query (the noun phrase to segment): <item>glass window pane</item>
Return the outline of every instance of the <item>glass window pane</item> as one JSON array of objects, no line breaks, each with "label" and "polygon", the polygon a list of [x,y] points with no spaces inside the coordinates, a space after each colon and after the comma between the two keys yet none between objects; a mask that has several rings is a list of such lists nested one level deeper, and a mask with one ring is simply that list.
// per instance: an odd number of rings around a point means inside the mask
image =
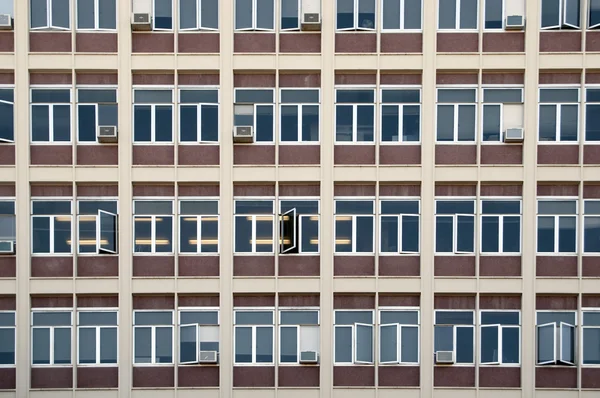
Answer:
[{"label": "glass window pane", "polygon": [[189,253],[197,251],[197,217],[180,217],[180,251]]},{"label": "glass window pane", "polygon": [[557,121],[556,114],[556,105],[540,105],[539,124],[539,141],[555,141],[557,137],[556,136],[556,125]]},{"label": "glass window pane", "polygon": [[180,8],[179,12],[180,16],[180,29],[193,29],[198,27],[197,24],[198,11],[197,8],[197,0],[180,0]]},{"label": "glass window pane", "polygon": [[555,346],[554,334],[555,330],[555,324],[550,324],[550,325],[537,328],[537,359],[538,363],[551,362],[555,360],[554,352]]},{"label": "glass window pane", "polygon": [[197,105],[180,105],[180,140],[183,142],[194,142],[198,141],[198,122]]},{"label": "glass window pane", "polygon": [[14,114],[13,105],[0,102],[0,120],[4,120],[0,125],[0,139],[3,139],[11,141],[14,140]]},{"label": "glass window pane", "polygon": [[154,0],[154,24],[155,28],[162,29],[172,29],[172,0]]},{"label": "glass window pane", "polygon": [[298,141],[298,106],[294,105],[281,105],[281,140],[291,142]]},{"label": "glass window pane", "polygon": [[396,325],[389,325],[383,326],[383,324],[380,328],[380,362],[392,362],[398,360],[398,333]]},{"label": "glass window pane", "polygon": [[374,222],[374,218],[371,216],[357,216],[356,219],[356,252],[373,252]]},{"label": "glass window pane", "polygon": [[246,327],[235,327],[235,363],[252,363],[252,328]]},{"label": "glass window pane", "polygon": [[116,0],[99,0],[99,27],[102,29],[116,29]]},{"label": "glass window pane", "polygon": [[542,9],[541,24],[542,28],[547,27],[559,26],[559,24],[561,1],[559,0],[542,0]]},{"label": "glass window pane", "polygon": [[490,363],[499,362],[499,327],[493,326],[494,327],[487,326],[489,327],[481,327],[481,361],[484,363]]},{"label": "glass window pane", "polygon": [[297,357],[298,349],[298,338],[297,334],[298,330],[296,327],[282,327],[280,330],[280,356],[280,360],[282,363],[291,362],[293,363],[298,361],[298,355]]},{"label": "glass window pane", "polygon": [[421,29],[421,0],[404,0],[404,29]]},{"label": "glass window pane", "polygon": [[375,29],[375,0],[358,0],[358,26],[362,28],[371,29]]},{"label": "glass window pane", "polygon": [[337,0],[337,29],[346,29],[354,27],[354,0]]},{"label": "glass window pane", "polygon": [[47,0],[31,0],[31,6],[30,10],[31,16],[31,28],[37,28],[44,27],[48,26],[47,15],[48,7]]},{"label": "glass window pane", "polygon": [[257,6],[256,15],[256,28],[261,29],[274,29],[274,0],[256,0],[256,8]]},{"label": "glass window pane", "polygon": [[419,216],[406,216],[406,215],[402,217],[402,251],[407,252],[419,252]]},{"label": "glass window pane", "polygon": [[310,252],[317,253],[319,250],[319,225],[318,216],[313,217],[300,217],[300,223],[301,233],[300,237],[301,243],[301,252]]},{"label": "glass window pane", "polygon": [[273,200],[235,200],[235,214],[273,214]]},{"label": "glass window pane", "polygon": [[476,109],[475,105],[458,105],[458,141],[475,141],[475,131]]},{"label": "glass window pane", "polygon": [[381,216],[381,252],[394,252],[394,253],[399,251],[398,242],[398,217],[392,216]]},{"label": "glass window pane", "polygon": [[190,324],[195,323],[202,325],[218,325],[218,311],[182,311],[180,314],[180,324]]},{"label": "glass window pane", "polygon": [[584,328],[583,331],[583,364],[600,364],[600,328]]},{"label": "glass window pane", "polygon": [[573,363],[575,362],[575,328],[567,325],[561,325],[561,339],[562,337],[561,346],[561,360]]},{"label": "glass window pane", "polygon": [[579,109],[578,105],[561,105],[561,124],[560,129],[561,141],[577,141],[578,137],[578,117]]},{"label": "glass window pane", "polygon": [[71,121],[70,106],[68,105],[53,105],[53,142],[66,142],[70,141],[70,125]]},{"label": "glass window pane", "polygon": [[95,29],[94,1],[94,0],[77,0],[77,13],[78,29]]},{"label": "glass window pane", "polygon": [[415,106],[403,105],[403,140],[406,142],[416,142],[420,140],[420,106]]},{"label": "glass window pane", "polygon": [[369,363],[373,362],[373,327],[364,325],[356,325],[356,360]]},{"label": "glass window pane", "polygon": [[273,217],[268,216],[263,221],[262,217],[257,217],[256,224],[256,252],[273,252]]},{"label": "glass window pane", "polygon": [[456,363],[473,363],[474,359],[474,350],[473,346],[474,338],[474,329],[471,327],[459,327],[456,331],[457,335],[456,336]]},{"label": "glass window pane", "polygon": [[484,105],[483,110],[483,141],[500,141],[501,133],[501,105]]},{"label": "glass window pane", "polygon": [[80,328],[79,331],[78,341],[79,347],[79,363],[84,364],[91,364],[96,363],[96,328]]},{"label": "glass window pane", "polygon": [[219,12],[218,11],[218,0],[202,0],[200,8],[201,10],[201,27],[206,28],[214,29],[218,29]]},{"label": "glass window pane", "polygon": [[151,355],[152,344],[151,341],[151,328],[142,328],[138,327],[134,329],[134,363],[151,363],[152,360]]},{"label": "glass window pane", "polygon": [[382,124],[381,128],[382,134],[382,141],[387,142],[396,142],[400,141],[399,132],[399,107],[396,105],[382,105]]},{"label": "glass window pane", "polygon": [[294,29],[299,27],[298,20],[299,12],[298,8],[298,4],[299,4],[297,0],[281,0],[281,29]]},{"label": "glass window pane", "polygon": [[219,125],[218,116],[219,118],[218,105],[201,105],[201,141],[208,142],[218,142]]},{"label": "glass window pane", "polygon": [[449,216],[436,216],[436,246],[435,251],[439,253],[446,252],[451,253],[454,251],[453,247],[453,217]]},{"label": "glass window pane", "polygon": [[152,115],[151,106],[144,106],[136,105],[134,108],[134,142],[151,142],[151,135]]},{"label": "glass window pane", "polygon": [[554,252],[555,250],[555,217],[550,217],[538,216],[537,241],[537,251],[541,253]]},{"label": "glass window pane", "polygon": [[34,365],[39,364],[50,364],[50,330],[46,328],[36,328],[32,330],[32,361]]},{"label": "glass window pane", "polygon": [[600,217],[594,216],[586,216],[584,219],[584,252],[589,253],[596,253],[600,252]]},{"label": "glass window pane", "polygon": [[273,362],[273,327],[256,327],[256,363],[269,363]]},{"label": "glass window pane", "polygon": [[96,142],[96,109],[95,105],[78,105],[78,138],[80,142]]},{"label": "glass window pane", "polygon": [[350,216],[337,216],[335,222],[335,252],[352,252],[352,220]]},{"label": "glass window pane", "polygon": [[336,105],[336,141],[341,142],[349,142],[353,141],[353,115],[354,113],[353,106],[345,105]]},{"label": "glass window pane", "polygon": [[373,315],[372,311],[335,311],[335,325],[352,325],[357,323],[373,324]]},{"label": "glass window pane", "polygon": [[218,219],[215,217],[204,217],[201,221],[201,232],[202,236],[201,245],[201,251],[204,253],[214,253],[218,252]]},{"label": "glass window pane", "polygon": [[382,9],[383,7],[382,16],[383,14],[382,29],[400,29],[400,16],[401,0],[383,0]]},{"label": "glass window pane", "polygon": [[172,346],[173,342],[172,329],[171,327],[157,327],[155,331],[156,333],[156,363],[173,363],[172,352]]},{"label": "glass window pane", "polygon": [[553,103],[564,103],[568,102],[575,103],[579,102],[579,90],[575,88],[571,89],[551,88],[541,88],[539,94],[540,102]]},{"label": "glass window pane", "polygon": [[438,103],[476,103],[476,90],[463,88],[455,89],[443,88],[445,89],[438,89]]},{"label": "glass window pane", "polygon": [[[586,107],[586,115],[585,138],[586,141],[600,141],[600,105],[596,104],[593,105],[589,104]],[[599,8],[598,13],[600,19],[600,0],[599,1]]]},{"label": "glass window pane", "polygon": [[71,364],[71,328],[58,328],[54,330],[54,364]]},{"label": "glass window pane", "polygon": [[[310,103],[319,104],[319,91],[316,89],[291,89],[281,89],[281,98],[280,103],[302,104],[306,104]],[[297,0],[290,0],[293,2],[297,3]]]},{"label": "glass window pane", "polygon": [[198,330],[196,324],[191,326],[181,326],[180,329],[180,362],[193,362],[197,360],[197,354]]},{"label": "glass window pane", "polygon": [[97,249],[96,248],[97,241],[96,236],[96,216],[81,216],[79,219],[79,253],[95,253]]},{"label": "glass window pane", "polygon": [[499,218],[495,216],[483,216],[482,219],[482,252],[499,252]]},{"label": "glass window pane", "polygon": [[70,28],[70,13],[69,0],[52,0],[52,16],[51,14],[52,21],[52,26],[55,27],[66,28],[66,29]]},{"label": "glass window pane", "polygon": [[164,252],[169,253],[173,251],[172,243],[173,223],[172,217],[157,217],[155,222],[156,248],[156,252]]},{"label": "glass window pane", "polygon": [[392,215],[401,214],[419,214],[419,202],[415,200],[384,200],[379,203],[381,203],[381,214],[394,214]]},{"label": "glass window pane", "polygon": [[554,215],[571,214],[576,214],[577,208],[577,202],[574,200],[538,200],[538,214],[550,214]]},{"label": "glass window pane", "polygon": [[562,312],[558,311],[554,311],[550,312],[537,312],[537,324],[539,325],[552,322],[558,323],[562,322],[574,325],[575,323],[575,313],[571,311],[566,311]]},{"label": "glass window pane", "polygon": [[341,363],[352,363],[352,327],[335,327],[335,333],[334,362]]},{"label": "glass window pane", "polygon": [[520,341],[520,334],[518,328],[502,328],[502,363],[509,364],[515,364],[519,363]]},{"label": "glass window pane", "polygon": [[255,325],[262,324],[273,325],[273,311],[235,311],[235,323],[239,325],[240,324],[244,324]]},{"label": "glass window pane", "polygon": [[[583,315],[583,325],[586,326],[600,326],[600,312],[584,312]],[[15,323],[11,323],[9,324],[13,324]]]},{"label": "glass window pane", "polygon": [[503,0],[485,0],[485,29],[502,29],[503,25]]},{"label": "glass window pane", "polygon": [[304,105],[302,108],[302,141],[319,141],[319,105]]},{"label": "glass window pane", "polygon": [[50,140],[49,107],[48,105],[32,105],[31,110],[31,137],[33,142],[49,142]]},{"label": "glass window pane", "polygon": [[152,236],[151,232],[152,228],[152,217],[134,217],[134,252],[152,252]]},{"label": "glass window pane", "polygon": [[371,104],[375,102],[375,93],[373,89],[336,89],[336,103],[340,104],[341,103],[371,103]]},{"label": "glass window pane", "polygon": [[394,323],[398,323],[402,325],[418,325],[418,311],[405,311],[391,310],[389,311],[380,311],[380,324]]},{"label": "glass window pane", "polygon": [[100,363],[110,363],[117,364],[117,353],[118,347],[117,338],[117,328],[101,328],[100,333]]},{"label": "glass window pane", "polygon": [[454,346],[453,339],[454,334],[453,330],[453,326],[434,326],[434,351],[452,351]]},{"label": "glass window pane", "polygon": [[438,19],[439,17],[438,28],[441,29],[456,29],[456,16],[457,8],[456,0],[439,0]]},{"label": "glass window pane", "polygon": [[503,251],[506,253],[512,252],[515,253],[520,252],[521,230],[521,226],[520,217],[516,216],[504,216],[503,233]]},{"label": "glass window pane", "polygon": [[559,244],[558,251],[562,253],[568,252],[571,253],[576,251],[576,217],[564,216],[559,217]]},{"label": "glass window pane", "polygon": [[50,253],[50,217],[32,217],[32,253]]},{"label": "glass window pane", "polygon": [[173,116],[173,112],[172,106],[155,106],[155,142],[168,142],[172,141]]},{"label": "glass window pane", "polygon": [[87,312],[79,312],[78,317],[79,317],[79,321],[78,325],[82,326],[85,325],[92,325],[96,326],[107,325],[117,325],[117,312],[101,312],[97,311],[91,312],[85,311]]},{"label": "glass window pane", "polygon": [[100,249],[115,252],[117,251],[117,216],[105,213],[100,213]]},{"label": "glass window pane", "polygon": [[14,327],[9,329],[0,329],[0,365],[15,365],[15,331]]},{"label": "glass window pane", "polygon": [[580,9],[580,0],[565,0],[565,14],[564,18],[566,24],[576,27],[579,27]]},{"label": "glass window pane", "polygon": [[437,105],[437,141],[454,141],[454,105]]},{"label": "glass window pane", "polygon": [[415,363],[419,361],[419,331],[418,327],[409,327],[403,326],[401,329],[401,362]]},{"label": "glass window pane", "polygon": [[52,326],[71,325],[71,312],[53,312],[34,312],[32,318],[34,326]]},{"label": "glass window pane", "polygon": [[477,29],[478,7],[478,0],[460,0],[460,29]]},{"label": "glass window pane", "polygon": [[464,325],[472,325],[473,323],[474,316],[472,311],[436,311],[435,317],[435,321],[437,325],[447,324],[448,325],[456,324],[457,325],[463,324]]},{"label": "glass window pane", "polygon": [[259,105],[256,109],[256,141],[269,142],[273,141],[273,105]]},{"label": "glass window pane", "polygon": [[71,253],[71,217],[55,217],[54,220],[54,253]]},{"label": "glass window pane", "polygon": [[589,4],[589,26],[592,27],[597,25],[600,24],[600,0],[591,0]]},{"label": "glass window pane", "polygon": [[[488,88],[484,90],[484,102],[489,103],[494,103],[498,104],[505,103],[522,103],[522,89],[509,89],[505,88],[499,89],[492,89]],[[500,22],[500,29],[502,26],[502,22]],[[497,0],[486,0],[489,1],[499,1]],[[502,4],[500,0],[500,8]]]},{"label": "glass window pane", "polygon": [[521,209],[520,201],[514,201],[492,200],[483,200],[482,203],[482,214],[520,214],[520,207]]}]

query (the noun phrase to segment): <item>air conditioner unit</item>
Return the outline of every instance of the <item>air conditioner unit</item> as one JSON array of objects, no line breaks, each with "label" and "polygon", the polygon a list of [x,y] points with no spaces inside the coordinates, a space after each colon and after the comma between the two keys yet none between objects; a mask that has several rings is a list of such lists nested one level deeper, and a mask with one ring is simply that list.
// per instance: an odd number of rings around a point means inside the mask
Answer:
[{"label": "air conditioner unit", "polygon": [[99,142],[108,143],[112,143],[117,142],[118,138],[117,137],[117,127],[115,126],[99,126],[97,132],[97,137]]},{"label": "air conditioner unit", "polygon": [[515,142],[522,142],[524,139],[524,129],[522,128],[508,128],[504,133],[504,142],[508,143]]},{"label": "air conditioner unit", "polygon": [[455,363],[454,356],[454,352],[452,351],[437,351],[435,354],[435,363],[438,364],[453,364]]},{"label": "air conditioner unit", "polygon": [[315,351],[302,351],[300,354],[300,363],[318,363],[318,353]]},{"label": "air conditioner unit", "polygon": [[14,241],[0,241],[0,254],[14,254],[15,252],[15,246]]},{"label": "air conditioner unit", "polygon": [[148,13],[134,13],[132,19],[132,30],[141,31],[151,31],[151,15]]},{"label": "air conditioner unit", "polygon": [[12,18],[10,14],[0,14],[0,29],[5,30],[12,30],[13,28],[13,22]]},{"label": "air conditioner unit", "polygon": [[523,30],[525,26],[525,24],[524,17],[520,15],[512,15],[506,17],[505,25],[505,29],[508,30]]},{"label": "air conditioner unit", "polygon": [[254,137],[253,126],[235,126],[233,134],[233,141],[236,143],[254,143]]},{"label": "air conditioner unit", "polygon": [[199,354],[199,363],[217,363],[218,355],[217,351],[200,351]]},{"label": "air conditioner unit", "polygon": [[321,31],[321,20],[320,13],[303,13],[302,16],[301,30],[306,31]]}]

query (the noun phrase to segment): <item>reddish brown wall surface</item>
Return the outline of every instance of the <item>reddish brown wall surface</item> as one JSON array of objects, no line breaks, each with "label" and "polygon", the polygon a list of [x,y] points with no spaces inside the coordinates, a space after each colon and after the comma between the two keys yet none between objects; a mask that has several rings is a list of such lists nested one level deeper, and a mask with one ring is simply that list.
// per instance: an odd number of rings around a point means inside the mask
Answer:
[{"label": "reddish brown wall surface", "polygon": [[77,388],[118,388],[118,367],[77,367]]},{"label": "reddish brown wall surface", "polygon": [[437,33],[437,52],[478,52],[478,33]]},{"label": "reddish brown wall surface", "polygon": [[336,33],[335,38],[335,53],[375,53],[377,50],[377,35],[372,33]]},{"label": "reddish brown wall surface", "polygon": [[271,366],[254,367],[250,366],[245,367],[239,366],[234,366],[233,371],[233,387],[275,387],[275,368]]},{"label": "reddish brown wall surface", "polygon": [[513,33],[501,33],[483,33],[483,52],[525,52],[525,35],[523,32]]},{"label": "reddish brown wall surface", "polygon": [[319,387],[320,381],[319,366],[278,366],[278,383],[279,387]]},{"label": "reddish brown wall surface", "polygon": [[537,367],[536,370],[535,380],[537,388],[577,388],[577,368],[569,367]]},{"label": "reddish brown wall surface", "polygon": [[434,371],[434,387],[475,387],[475,367],[462,367],[448,366],[450,367],[435,366]]},{"label": "reddish brown wall surface", "polygon": [[378,385],[382,387],[418,387],[420,384],[420,368],[417,366],[378,366]]},{"label": "reddish brown wall surface", "polygon": [[279,276],[320,276],[320,256],[299,256],[289,255],[287,256],[279,256],[278,262]]},{"label": "reddish brown wall surface", "polygon": [[521,367],[479,367],[479,386],[482,387],[507,388],[507,387],[514,388],[521,387]]},{"label": "reddish brown wall surface", "polygon": [[363,387],[370,387],[375,385],[375,366],[334,366],[333,373],[333,385],[336,386]]},{"label": "reddish brown wall surface", "polygon": [[379,276],[420,276],[420,256],[398,255],[400,256],[379,256]]},{"label": "reddish brown wall surface", "polygon": [[219,387],[219,366],[178,366],[178,387]]},{"label": "reddish brown wall surface", "polygon": [[242,256],[236,255],[234,257],[233,272],[234,276],[274,276],[275,274],[274,256],[264,255],[266,256],[255,256],[251,255],[247,256]]},{"label": "reddish brown wall surface", "polygon": [[281,33],[279,36],[279,51],[283,53],[321,53],[321,33],[313,33],[309,34],[305,33]]},{"label": "reddish brown wall surface", "polygon": [[385,33],[381,35],[380,51],[383,53],[422,53],[422,33]]},{"label": "reddish brown wall surface", "polygon": [[171,366],[137,366],[133,368],[133,387],[156,388],[165,387],[174,387],[174,368]]}]

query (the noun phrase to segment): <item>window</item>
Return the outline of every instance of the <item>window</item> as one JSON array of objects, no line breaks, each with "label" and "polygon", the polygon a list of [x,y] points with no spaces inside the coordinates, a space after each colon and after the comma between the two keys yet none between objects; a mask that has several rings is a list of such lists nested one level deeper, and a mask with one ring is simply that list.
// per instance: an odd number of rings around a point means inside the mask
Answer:
[{"label": "window", "polygon": [[484,27],[485,30],[499,30],[503,29],[504,25],[504,0],[485,0],[485,9],[484,18],[485,22]]},{"label": "window", "polygon": [[154,12],[152,20],[153,22],[153,30],[173,30],[173,7],[172,0],[153,0]]},{"label": "window", "polygon": [[393,310],[380,310],[379,341],[379,362],[382,364],[418,364],[420,347],[419,342],[419,312],[414,310]]},{"label": "window", "polygon": [[596,142],[600,141],[600,88],[587,88],[586,93],[586,111],[585,140],[589,142]]},{"label": "window", "polygon": [[194,142],[192,143],[205,142],[216,143],[219,139],[219,107],[218,90],[214,89],[182,89],[180,92],[179,119],[180,117],[180,139],[182,143]]},{"label": "window", "polygon": [[173,94],[171,89],[134,89],[133,126],[134,135],[133,139],[134,143],[169,143],[173,141]]},{"label": "window", "polygon": [[303,358],[310,357],[314,357],[318,359],[320,339],[319,332],[319,314],[318,310],[300,309],[281,310],[279,313],[280,317],[279,328],[279,364],[298,364],[303,362]]},{"label": "window", "polygon": [[380,252],[389,254],[412,253],[419,253],[419,200],[382,200],[380,203]]},{"label": "window", "polygon": [[218,0],[179,0],[179,29],[183,31],[190,31],[199,30],[214,31],[218,30],[219,12],[219,7]]},{"label": "window", "polygon": [[116,30],[116,0],[77,0],[77,30]]},{"label": "window", "polygon": [[600,26],[600,0],[590,0],[589,3],[589,15],[588,28],[591,29],[598,29]]},{"label": "window", "polygon": [[71,89],[31,89],[31,143],[53,143],[55,142],[66,143],[71,141]]},{"label": "window", "polygon": [[374,364],[374,348],[373,350],[374,338],[373,311],[358,311],[336,310],[334,313],[334,365],[363,364]]},{"label": "window", "polygon": [[281,142],[287,143],[294,142],[319,142],[319,89],[282,89],[280,93],[280,112],[281,116],[280,135]]},{"label": "window", "polygon": [[373,253],[374,243],[374,204],[372,200],[335,200],[335,248],[334,252],[337,254],[358,253]]},{"label": "window", "polygon": [[480,363],[486,365],[520,365],[520,313],[516,311],[480,311],[481,320],[480,331],[481,336],[480,357]]},{"label": "window", "polygon": [[5,142],[11,143],[14,142],[14,88],[0,88],[0,143]]},{"label": "window", "polygon": [[0,14],[7,14],[14,18],[14,1],[12,0],[0,0]]},{"label": "window", "polygon": [[310,254],[319,253],[319,200],[306,200],[295,198],[280,201],[280,253],[291,253]]},{"label": "window", "polygon": [[32,310],[32,365],[71,365],[71,360],[72,313],[70,310],[54,311],[50,311]]},{"label": "window", "polygon": [[97,310],[83,311],[78,311],[78,365],[117,364],[118,340],[118,314],[116,310],[101,311]]},{"label": "window", "polygon": [[437,89],[437,142],[475,142],[476,110],[476,89],[450,88],[446,89]]},{"label": "window", "polygon": [[383,89],[381,100],[381,141],[385,143],[388,142],[420,142],[420,90],[416,89]]},{"label": "window", "polygon": [[524,119],[523,92],[522,88],[484,88],[483,93],[482,138],[483,142],[502,142],[504,133],[508,128],[522,128]]},{"label": "window", "polygon": [[454,364],[474,364],[474,315],[472,311],[441,311],[437,310],[435,313],[434,338],[434,350],[437,355],[440,351],[453,352]]},{"label": "window", "polygon": [[16,231],[15,200],[0,200],[0,250],[5,248],[6,242],[11,242],[16,243]]},{"label": "window", "polygon": [[301,0],[280,0],[281,14],[280,29],[283,31],[291,31],[300,29],[300,20]]},{"label": "window", "polygon": [[536,361],[537,365],[574,365],[575,361],[576,349],[575,345],[576,337],[576,312],[547,312],[537,311],[537,350]]},{"label": "window", "polygon": [[77,93],[78,142],[92,143],[97,142],[97,132],[99,126],[113,126],[118,127],[118,117],[117,90],[114,88],[78,88]]},{"label": "window", "polygon": [[219,212],[217,200],[186,200],[180,202],[179,220],[180,234],[179,232],[180,246],[180,253],[218,253],[219,247]]},{"label": "window", "polygon": [[94,253],[92,254],[102,253],[117,254],[117,234],[118,228],[117,201],[108,201],[80,200],[78,203],[78,230],[79,236],[78,245],[78,253]]},{"label": "window", "polygon": [[70,201],[48,201],[34,200],[32,203],[32,214],[31,218],[32,226],[32,254],[67,254],[72,253],[72,213]]},{"label": "window", "polygon": [[447,253],[454,254],[474,252],[475,217],[475,204],[473,200],[436,200],[435,249],[435,253]]},{"label": "window", "polygon": [[520,253],[521,241],[521,204],[520,200],[497,200],[487,199],[481,201],[481,253]]},{"label": "window", "polygon": [[134,200],[134,253],[173,253],[173,203],[169,200]]},{"label": "window", "polygon": [[576,253],[577,217],[577,200],[538,200],[537,233],[537,253]]},{"label": "window", "polygon": [[49,29],[54,30],[70,30],[70,0],[30,0],[31,24],[31,30],[45,30]]},{"label": "window", "polygon": [[273,324],[274,318],[274,314],[272,309],[260,309],[252,310],[247,309],[243,310],[234,310],[234,365],[239,365],[274,364],[274,328]]},{"label": "window", "polygon": [[583,363],[585,365],[600,365],[600,311],[583,311],[583,337],[582,341]]},{"label": "window", "polygon": [[541,30],[554,29],[580,29],[580,0],[541,0]]},{"label": "window", "polygon": [[179,364],[190,364],[199,363],[207,352],[214,352],[219,353],[219,315],[218,310],[196,309],[187,308],[179,311]]},{"label": "window", "polygon": [[134,347],[134,364],[173,364],[173,311],[134,311],[133,341]]},{"label": "window", "polygon": [[0,367],[15,365],[16,329],[15,324],[16,326],[15,320],[16,316],[14,311],[2,311],[0,314]]},{"label": "window", "polygon": [[335,139],[336,143],[353,142],[374,142],[375,97],[375,90],[371,89],[336,89],[336,102],[335,106],[336,110],[336,135]]},{"label": "window", "polygon": [[234,253],[274,253],[274,223],[273,200],[235,200],[234,249]]},{"label": "window", "polygon": [[274,6],[274,0],[235,0],[235,30],[256,31],[269,31],[274,30],[275,13]]},{"label": "window", "polygon": [[578,138],[579,89],[547,89],[540,89],[539,122],[539,142],[576,142]]},{"label": "window", "polygon": [[586,200],[584,203],[584,248],[583,246],[584,253],[600,253],[600,201],[596,200]]},{"label": "window", "polygon": [[272,89],[235,89],[234,120],[234,126],[249,126],[253,127],[256,142],[265,142],[269,143],[274,141],[274,94]]},{"label": "window", "polygon": [[478,0],[438,0],[438,30],[476,30],[478,26]]},{"label": "window", "polygon": [[375,30],[375,0],[337,0],[337,7],[336,30]]},{"label": "window", "polygon": [[422,7],[421,0],[383,0],[382,7],[382,31],[389,31],[421,30],[422,12]]}]

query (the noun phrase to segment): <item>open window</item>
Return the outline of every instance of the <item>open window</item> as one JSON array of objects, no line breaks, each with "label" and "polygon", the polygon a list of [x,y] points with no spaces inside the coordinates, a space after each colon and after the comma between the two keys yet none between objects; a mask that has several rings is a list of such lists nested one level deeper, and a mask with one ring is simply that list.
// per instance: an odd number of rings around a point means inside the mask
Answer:
[{"label": "open window", "polygon": [[219,327],[216,325],[185,324],[180,326],[180,354],[179,364],[218,363]]},{"label": "open window", "polygon": [[14,143],[14,88],[1,88],[0,91],[0,143]]},{"label": "open window", "polygon": [[354,346],[355,358],[354,362],[358,364],[374,364],[373,351],[373,329],[374,329],[373,325],[357,323],[355,325],[355,333]]},{"label": "open window", "polygon": [[550,29],[580,29],[580,0],[542,0],[541,25],[541,29],[545,30]]},{"label": "open window", "polygon": [[560,346],[559,353],[559,360],[561,364],[575,365],[575,326],[567,323],[561,322],[559,325],[559,342]]},{"label": "open window", "polygon": [[589,5],[589,20],[588,25],[589,29],[596,29],[600,28],[600,0],[590,0]]},{"label": "open window", "polygon": [[537,326],[537,365],[553,364],[556,363],[557,352],[556,351],[556,323],[548,323]]},{"label": "open window", "polygon": [[537,365],[557,364],[568,365],[575,365],[575,326],[565,322],[554,322],[542,324],[537,326]]},{"label": "open window", "polygon": [[280,363],[284,364],[316,364],[319,360],[320,345],[319,326],[319,314],[317,310],[295,310],[282,310],[280,314],[279,347]]},{"label": "open window", "polygon": [[280,215],[280,231],[281,235],[280,239],[280,253],[284,254],[289,252],[297,248],[297,222],[296,209],[292,209]]},{"label": "open window", "polygon": [[418,363],[419,331],[418,325],[382,324],[380,327],[380,344],[379,363],[384,364],[409,363]]},{"label": "open window", "polygon": [[118,217],[116,214],[101,210],[99,210],[98,217],[99,221],[98,226],[98,253],[104,253],[117,254],[117,233]]}]

